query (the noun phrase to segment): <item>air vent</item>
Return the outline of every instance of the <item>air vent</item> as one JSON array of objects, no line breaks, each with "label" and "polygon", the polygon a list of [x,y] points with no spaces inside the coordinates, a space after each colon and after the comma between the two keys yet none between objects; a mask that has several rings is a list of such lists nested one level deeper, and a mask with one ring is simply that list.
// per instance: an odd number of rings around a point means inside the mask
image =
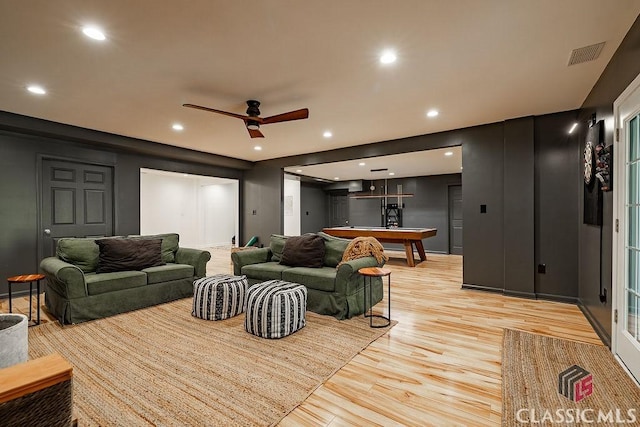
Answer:
[{"label": "air vent", "polygon": [[569,66],[586,62],[592,61],[598,58],[606,42],[603,42],[572,50],[568,65]]},{"label": "air vent", "polygon": [[377,169],[370,169],[370,172],[377,172],[386,171],[389,169],[387,168],[379,168]]}]

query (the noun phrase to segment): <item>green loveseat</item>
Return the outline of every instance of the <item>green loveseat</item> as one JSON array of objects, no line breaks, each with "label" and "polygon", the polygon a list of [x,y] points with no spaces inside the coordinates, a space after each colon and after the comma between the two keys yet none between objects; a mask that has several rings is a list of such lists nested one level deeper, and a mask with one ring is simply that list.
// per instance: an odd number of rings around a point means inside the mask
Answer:
[{"label": "green loveseat", "polygon": [[[321,232],[317,234],[323,237],[325,244],[325,253],[322,268],[294,267],[281,264],[283,250],[287,236],[271,235],[269,247],[233,252],[231,256],[235,275],[244,275],[249,279],[249,285],[269,280],[280,280],[303,284],[307,289],[307,309],[316,313],[333,316],[340,320],[363,314],[365,310],[363,277],[358,273],[359,268],[381,266],[374,257],[364,257],[347,262],[337,267],[350,240],[337,238]],[[382,301],[383,287],[381,278],[372,278],[372,304]]]},{"label": "green loveseat", "polygon": [[48,311],[52,314],[63,324],[77,323],[109,316],[194,295],[193,294],[193,279],[206,276],[206,265],[211,256],[207,251],[178,247],[179,235],[172,233],[153,236],[128,236],[127,239],[161,239],[160,249],[161,265],[131,271],[97,272],[100,250],[95,238],[62,238],[57,241],[56,256],[43,259],[40,264],[47,280],[45,295],[45,301]]}]

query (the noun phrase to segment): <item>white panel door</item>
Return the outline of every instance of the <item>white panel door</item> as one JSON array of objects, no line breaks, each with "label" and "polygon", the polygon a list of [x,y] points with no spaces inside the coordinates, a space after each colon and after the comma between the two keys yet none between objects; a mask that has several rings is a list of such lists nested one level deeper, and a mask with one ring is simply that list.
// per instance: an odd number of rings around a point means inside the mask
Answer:
[{"label": "white panel door", "polygon": [[613,183],[614,189],[614,218],[618,223],[613,235],[614,249],[613,260],[614,318],[613,351],[636,379],[640,381],[640,206],[640,75],[633,82],[614,103],[614,118],[619,140],[614,153],[614,171],[616,178]]}]

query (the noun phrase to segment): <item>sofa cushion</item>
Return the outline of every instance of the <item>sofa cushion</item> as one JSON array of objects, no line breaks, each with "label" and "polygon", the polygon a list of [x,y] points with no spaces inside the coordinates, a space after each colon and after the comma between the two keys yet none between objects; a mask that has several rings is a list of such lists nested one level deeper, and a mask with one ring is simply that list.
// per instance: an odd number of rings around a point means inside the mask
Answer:
[{"label": "sofa cushion", "polygon": [[246,265],[241,268],[241,274],[253,279],[262,280],[272,280],[281,279],[282,272],[287,269],[292,268],[287,266],[280,264],[276,262],[265,262],[267,263],[252,264]]},{"label": "sofa cushion", "polygon": [[324,239],[316,234],[307,234],[300,236],[293,236],[288,238],[285,243],[282,256],[280,263],[286,265],[297,267],[319,268],[323,266],[325,253],[325,244]]},{"label": "sofa cushion", "polygon": [[340,238],[332,236],[323,232],[319,232],[318,235],[323,237],[325,241],[325,248],[324,265],[331,267],[337,267],[342,260],[343,255],[348,245],[352,241],[349,239]]},{"label": "sofa cushion", "polygon": [[99,250],[98,266],[96,270],[97,273],[103,273],[119,271],[138,270],[154,266],[163,265],[161,254],[161,239],[131,239],[109,238],[96,240]]},{"label": "sofa cushion", "polygon": [[272,253],[271,261],[278,262],[281,260],[282,255],[285,243],[287,239],[287,236],[272,234],[270,238],[270,249]]},{"label": "sofa cushion", "polygon": [[86,281],[88,295],[97,295],[132,288],[139,287],[147,285],[147,275],[141,271],[121,271],[119,272],[113,272],[97,274],[98,273],[89,273],[85,275],[85,283]]},{"label": "sofa cushion", "polygon": [[328,292],[334,292],[335,290],[336,269],[332,267],[313,268],[301,267],[294,267],[286,269],[282,273],[282,280],[289,282],[299,283],[304,285],[308,288]]},{"label": "sofa cushion", "polygon": [[179,245],[179,234],[175,233],[164,233],[166,234],[146,235],[132,235],[128,236],[129,238],[140,239],[162,239],[161,247],[162,261],[165,263],[175,263],[175,255],[178,249]]},{"label": "sofa cushion", "polygon": [[163,265],[150,267],[141,270],[147,274],[147,280],[148,284],[152,284],[188,278],[190,279],[194,277],[194,267],[186,264],[176,264],[171,263]]},{"label": "sofa cushion", "polygon": [[56,255],[62,260],[76,266],[86,273],[95,271],[98,265],[99,251],[99,247],[95,242],[95,238],[62,238],[57,241],[56,250]]}]

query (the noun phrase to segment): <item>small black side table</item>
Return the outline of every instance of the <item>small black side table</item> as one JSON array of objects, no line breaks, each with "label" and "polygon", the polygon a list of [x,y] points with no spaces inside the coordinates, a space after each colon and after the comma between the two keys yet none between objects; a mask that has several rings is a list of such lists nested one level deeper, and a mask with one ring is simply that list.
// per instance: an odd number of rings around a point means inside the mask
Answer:
[{"label": "small black side table", "polygon": [[[375,328],[380,328],[390,326],[390,278],[391,272],[390,270],[377,267],[360,268],[357,272],[364,277],[364,304],[365,310],[364,317],[370,319],[370,327]],[[371,288],[372,278],[377,277],[384,277],[388,276],[388,289],[387,294],[388,304],[387,317],[380,315],[374,315],[372,311],[372,290]],[[373,319],[374,317],[386,320],[386,323],[377,325],[373,325]],[[366,309],[367,305],[367,289],[368,287],[369,299],[369,305],[368,313]]]},{"label": "small black side table", "polygon": [[35,281],[37,284],[37,290],[36,299],[37,297],[36,310],[37,314],[36,317],[37,319],[35,323],[36,325],[40,324],[40,281],[46,277],[42,274],[30,274],[28,275],[22,275],[11,277],[7,279],[8,283],[9,301],[9,312],[12,313],[12,284],[17,283],[29,283],[29,314],[28,318],[30,322],[32,319],[32,302],[33,282]]}]

